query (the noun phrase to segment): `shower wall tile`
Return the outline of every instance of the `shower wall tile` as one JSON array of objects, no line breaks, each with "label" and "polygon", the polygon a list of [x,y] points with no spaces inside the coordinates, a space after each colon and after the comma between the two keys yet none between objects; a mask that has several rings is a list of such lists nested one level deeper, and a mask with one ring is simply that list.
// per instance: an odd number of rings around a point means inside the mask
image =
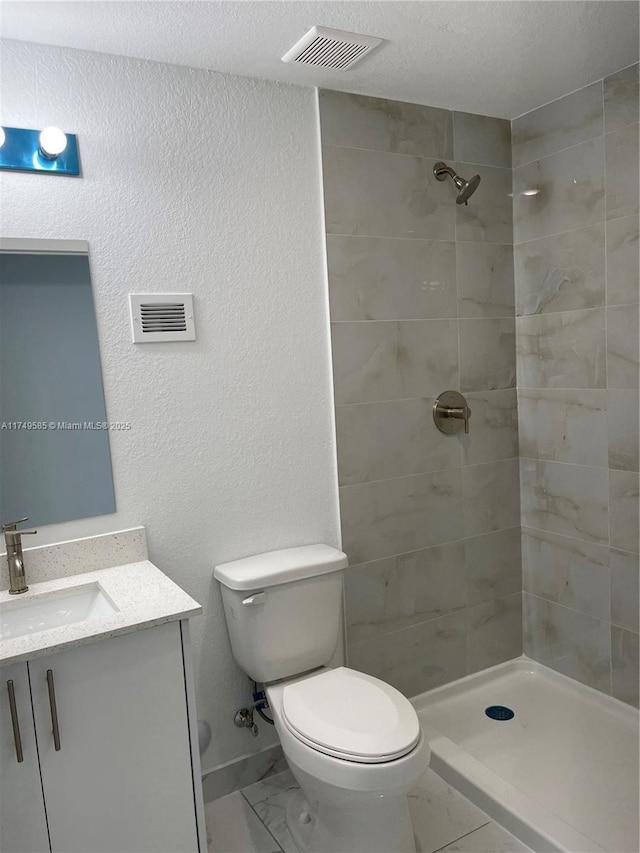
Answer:
[{"label": "shower wall tile", "polygon": [[534,529],[522,528],[522,563],[524,591],[608,622],[610,604],[609,549],[605,546],[593,544],[570,537]]},{"label": "shower wall tile", "polygon": [[340,492],[343,546],[352,564],[411,551],[462,538],[462,511],[460,470],[449,470],[370,483],[342,487]]},{"label": "shower wall tile", "polygon": [[346,404],[390,400],[407,397],[422,397],[436,394],[445,389],[458,387],[457,324],[455,320],[422,320],[402,322],[341,322],[332,324],[335,397],[337,404]]},{"label": "shower wall tile", "polygon": [[606,375],[605,309],[591,309],[587,310],[516,318],[517,341],[516,347],[519,388],[604,388]]},{"label": "shower wall tile", "polygon": [[639,305],[629,307],[625,306],[617,306],[608,308],[606,312],[607,340],[607,388],[619,388],[638,389],[640,380],[638,339],[639,339]]},{"label": "shower wall tile", "polygon": [[500,167],[511,168],[511,126],[508,120],[501,119],[461,112],[453,112],[454,143],[453,157],[459,161],[471,162]]},{"label": "shower wall tile", "polygon": [[458,316],[466,318],[489,317],[514,317],[514,263],[512,246],[488,243],[459,242],[456,246],[456,263],[458,290]]},{"label": "shower wall tile", "polygon": [[463,516],[464,536],[469,537],[519,525],[519,476],[517,458],[484,464],[469,466],[462,469]]},{"label": "shower wall tile", "polygon": [[[518,243],[587,226],[604,220],[605,204],[604,169],[604,137],[598,137],[513,170],[514,241]],[[534,190],[539,191],[534,195],[523,195]]]},{"label": "shower wall tile", "polygon": [[455,214],[450,196],[451,188],[435,178],[432,171],[436,160],[359,149],[325,146],[323,148],[323,175],[325,190],[325,215],[327,232],[333,234],[452,240],[455,232]]},{"label": "shower wall tile", "polygon": [[346,236],[328,235],[327,242],[330,306],[332,320],[370,320],[452,318],[457,317],[456,288],[456,252],[454,243],[443,241],[399,240],[361,236]]},{"label": "shower wall tile", "polygon": [[640,429],[639,419],[640,409],[640,395],[638,389],[607,390],[608,434],[608,464],[610,468],[632,471],[639,471]]},{"label": "shower wall tile", "polygon": [[639,281],[640,277],[639,262],[640,251],[639,240],[639,227],[640,219],[637,215],[609,221],[606,225],[606,257],[607,279],[607,305],[631,304],[640,302],[640,288]]},{"label": "shower wall tile", "polygon": [[465,539],[464,544],[467,588],[467,601],[469,606],[495,600],[521,591],[522,583],[520,526]]},{"label": "shower wall tile", "polygon": [[604,131],[603,116],[603,85],[601,80],[591,85],[558,99],[512,121],[513,163],[514,167],[533,161],[601,135]]},{"label": "shower wall tile", "polygon": [[508,596],[468,608],[467,647],[467,669],[469,673],[493,666],[522,654],[522,594],[518,592]]},{"label": "shower wall tile", "polygon": [[607,392],[603,390],[535,389],[522,389],[518,395],[520,451],[522,457],[607,468],[609,453],[607,438]]},{"label": "shower wall tile", "polygon": [[610,526],[610,543],[612,547],[638,553],[640,549],[639,544],[639,476],[637,472],[609,470],[609,504]]},{"label": "shower wall tile", "polygon": [[336,406],[336,423],[339,481],[341,486],[422,473],[441,469],[461,467],[461,455],[459,441],[440,432],[433,422],[432,409],[435,398],[419,398],[377,403],[341,406]]},{"label": "shower wall tile", "polygon": [[510,318],[502,318],[492,319],[460,319],[459,324],[460,386],[462,392],[499,389],[515,387],[516,378],[515,369],[515,320]]},{"label": "shower wall tile", "polygon": [[606,545],[608,541],[608,473],[605,469],[526,459],[520,459],[521,500],[521,517],[523,525]]},{"label": "shower wall tile", "polygon": [[639,84],[639,64],[636,63],[604,79],[604,102],[605,128],[607,133],[633,123],[637,123],[640,119],[639,112],[640,95]]},{"label": "shower wall tile", "polygon": [[639,707],[639,681],[640,661],[639,657],[640,639],[637,633],[630,632],[611,625],[612,678],[612,696],[635,707]]},{"label": "shower wall tile", "polygon": [[[508,244],[513,243],[513,217],[511,197],[512,189],[512,174],[510,169],[504,169],[463,162],[455,162],[452,167],[466,178],[477,174],[481,174],[481,183],[466,204],[455,205],[455,233],[457,241],[472,241]],[[451,186],[447,188],[451,194]]]},{"label": "shower wall tile", "polygon": [[510,389],[478,392],[470,392],[465,395],[472,413],[469,434],[459,433],[457,437],[461,446],[463,465],[469,465],[518,457],[518,424],[516,390]]},{"label": "shower wall tile", "polygon": [[321,89],[319,96],[321,135],[324,144],[446,159],[453,157],[453,135],[452,114],[448,110],[415,104]]},{"label": "shower wall tile", "polygon": [[347,570],[345,586],[349,643],[353,644],[439,617],[465,608],[467,603],[464,546],[462,542],[455,542],[352,567]]},{"label": "shower wall tile", "polygon": [[524,653],[559,672],[606,693],[611,693],[611,640],[609,623],[532,595],[526,592],[523,597]]},{"label": "shower wall tile", "polygon": [[610,569],[611,577],[611,623],[636,633],[639,633],[639,579],[640,567],[638,554],[612,549]]},{"label": "shower wall tile", "polygon": [[607,220],[638,214],[639,208],[639,124],[634,124],[606,135],[606,216]]},{"label": "shower wall tile", "polygon": [[605,305],[605,225],[601,223],[590,227],[523,243],[514,248],[515,277],[517,282],[516,293],[517,315],[529,315],[600,307]]}]

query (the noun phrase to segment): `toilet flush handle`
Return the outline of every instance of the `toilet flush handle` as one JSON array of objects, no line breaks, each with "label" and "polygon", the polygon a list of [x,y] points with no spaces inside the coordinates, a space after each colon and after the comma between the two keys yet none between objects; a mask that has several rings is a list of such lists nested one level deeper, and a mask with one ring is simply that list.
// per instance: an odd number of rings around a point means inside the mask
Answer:
[{"label": "toilet flush handle", "polygon": [[265,592],[259,592],[248,597],[242,600],[242,604],[246,606],[251,606],[258,605],[264,603],[266,596]]}]

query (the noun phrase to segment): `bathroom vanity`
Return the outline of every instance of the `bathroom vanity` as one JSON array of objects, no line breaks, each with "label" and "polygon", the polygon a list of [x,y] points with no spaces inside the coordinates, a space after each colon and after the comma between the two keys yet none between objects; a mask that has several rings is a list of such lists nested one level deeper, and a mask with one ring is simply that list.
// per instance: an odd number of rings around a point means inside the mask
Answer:
[{"label": "bathroom vanity", "polygon": [[16,597],[0,592],[1,666],[0,725],[0,850],[15,853],[204,853],[206,848],[189,641],[188,618],[202,612],[199,605],[147,560],[34,584],[27,593]]}]

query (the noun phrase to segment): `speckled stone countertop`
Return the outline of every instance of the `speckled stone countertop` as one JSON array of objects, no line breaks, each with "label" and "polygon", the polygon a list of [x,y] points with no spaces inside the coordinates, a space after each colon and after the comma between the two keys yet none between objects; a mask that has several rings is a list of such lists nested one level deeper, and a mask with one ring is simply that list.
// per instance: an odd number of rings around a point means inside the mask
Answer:
[{"label": "speckled stone countertop", "polygon": [[10,595],[7,590],[0,592],[0,625],[2,621],[2,612],[10,608],[23,606],[35,598],[49,597],[60,591],[70,591],[78,587],[97,584],[117,608],[116,612],[21,636],[0,640],[0,666],[16,663],[164,623],[194,616],[202,612],[201,606],[150,562],[147,560],[31,584],[28,591],[18,596]]}]

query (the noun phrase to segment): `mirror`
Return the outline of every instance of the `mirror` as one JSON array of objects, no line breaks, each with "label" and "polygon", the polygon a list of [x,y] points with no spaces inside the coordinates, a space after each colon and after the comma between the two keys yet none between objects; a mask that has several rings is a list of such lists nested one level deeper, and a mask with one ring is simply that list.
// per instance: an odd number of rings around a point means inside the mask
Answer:
[{"label": "mirror", "polygon": [[[0,255],[0,523],[29,516],[29,525],[40,526],[116,512],[97,329],[86,244],[73,241],[2,240]],[[85,247],[84,251],[65,251],[64,244]]]}]

